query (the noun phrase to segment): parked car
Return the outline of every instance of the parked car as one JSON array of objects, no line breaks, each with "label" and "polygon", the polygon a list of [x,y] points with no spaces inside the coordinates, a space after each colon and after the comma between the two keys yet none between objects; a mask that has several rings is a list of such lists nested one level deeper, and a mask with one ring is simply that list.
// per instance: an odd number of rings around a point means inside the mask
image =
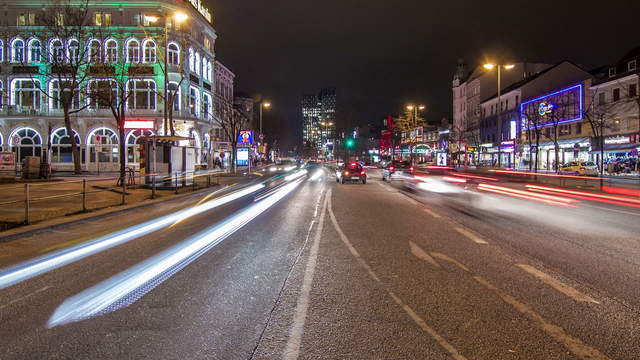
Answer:
[{"label": "parked car", "polygon": [[357,162],[349,162],[338,167],[336,171],[336,182],[340,182],[342,185],[346,182],[362,182],[362,184],[366,184],[367,177],[366,172],[362,166]]},{"label": "parked car", "polygon": [[394,175],[413,175],[416,169],[407,161],[391,161],[384,167],[382,175],[382,180],[389,182]]},{"label": "parked car", "polygon": [[560,169],[560,172],[566,174],[586,175],[591,176],[597,176],[599,172],[597,165],[593,162],[589,161],[573,161],[563,165]]}]

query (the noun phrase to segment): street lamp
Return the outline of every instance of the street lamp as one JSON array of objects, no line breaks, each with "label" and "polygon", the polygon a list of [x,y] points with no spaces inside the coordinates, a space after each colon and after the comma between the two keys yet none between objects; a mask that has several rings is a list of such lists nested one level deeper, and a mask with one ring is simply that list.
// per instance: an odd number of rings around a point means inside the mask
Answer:
[{"label": "street lamp", "polygon": [[[413,118],[411,123],[410,124],[410,132],[413,131],[417,128],[418,124],[418,112],[420,111],[424,111],[426,107],[423,105],[408,105],[407,104],[406,109],[413,112]],[[412,166],[413,164],[413,150],[411,146],[413,142],[413,137],[412,139],[410,134],[410,148],[409,146],[410,154],[410,160]]]},{"label": "street lamp", "polygon": [[260,102],[260,110],[259,115],[260,113],[259,119],[260,121],[259,126],[259,130],[261,136],[263,132],[262,122],[263,116],[263,107],[264,109],[268,109],[271,107],[271,103],[269,102]]},{"label": "street lamp", "polygon": [[499,137],[498,142],[498,167],[501,168],[502,140],[502,124],[501,115],[502,111],[501,98],[501,69],[510,70],[516,66],[513,64],[499,64],[487,63],[482,66],[487,70],[492,70],[497,67],[497,109],[497,120]]}]

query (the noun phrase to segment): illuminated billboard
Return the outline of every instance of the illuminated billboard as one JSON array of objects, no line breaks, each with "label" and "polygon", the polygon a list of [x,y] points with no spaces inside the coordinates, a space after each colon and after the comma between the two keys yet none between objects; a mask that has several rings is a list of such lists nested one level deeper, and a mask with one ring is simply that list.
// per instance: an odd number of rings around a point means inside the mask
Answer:
[{"label": "illuminated billboard", "polygon": [[239,135],[238,133],[238,144],[253,144],[253,131],[249,130],[241,130]]},{"label": "illuminated billboard", "polygon": [[583,85],[579,84],[521,103],[520,108],[520,112],[522,119],[523,129],[527,129],[538,128],[579,121],[583,120]]}]

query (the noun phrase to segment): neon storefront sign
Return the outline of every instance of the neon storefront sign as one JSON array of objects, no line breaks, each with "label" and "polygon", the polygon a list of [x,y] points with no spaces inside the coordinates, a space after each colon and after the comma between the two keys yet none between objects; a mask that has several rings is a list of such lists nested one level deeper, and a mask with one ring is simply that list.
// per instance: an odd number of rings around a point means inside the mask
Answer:
[{"label": "neon storefront sign", "polygon": [[[574,122],[583,120],[583,92],[584,94],[583,84],[578,84],[523,102],[520,105],[520,113],[522,117],[523,127],[529,130],[535,127],[540,128],[549,126]],[[544,119],[539,119],[538,123],[532,126],[527,124],[527,120],[531,121],[537,117],[544,117]],[[549,115],[553,112],[561,118],[550,119]]]}]

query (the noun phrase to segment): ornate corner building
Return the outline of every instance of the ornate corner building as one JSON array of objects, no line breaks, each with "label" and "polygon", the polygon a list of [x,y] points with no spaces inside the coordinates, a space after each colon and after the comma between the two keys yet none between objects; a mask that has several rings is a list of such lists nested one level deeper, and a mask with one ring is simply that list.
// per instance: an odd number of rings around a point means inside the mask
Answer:
[{"label": "ornate corner building", "polygon": [[[71,124],[76,142],[79,146],[82,168],[89,171],[116,171],[119,166],[119,143],[126,143],[127,166],[138,167],[140,156],[137,144],[142,135],[165,135],[165,111],[172,120],[175,135],[191,138],[180,145],[196,147],[198,165],[210,164],[215,154],[211,140],[220,140],[221,134],[216,122],[215,102],[225,98],[218,91],[228,91],[230,81],[233,90],[233,75],[225,74],[226,83],[216,86],[216,63],[214,47],[217,35],[211,23],[211,13],[197,0],[180,1],[168,0],[133,0],[118,2],[99,0],[90,0],[82,35],[63,39],[52,34],[51,23],[43,20],[56,11],[56,25],[65,27],[72,22],[68,11],[60,11],[60,1],[26,2],[22,0],[6,0],[0,20],[0,146],[3,151],[15,151],[18,162],[27,156],[42,156],[48,152],[52,167],[59,171],[73,169],[70,135],[67,131],[60,102],[61,77],[51,68],[60,65],[60,59],[84,56],[86,63],[78,70],[83,73],[72,107]],[[123,140],[119,138],[117,124],[111,109],[92,98],[92,90],[99,83],[116,82],[103,74],[91,74],[95,65],[124,68],[125,85],[120,88],[113,84],[113,92],[126,91],[126,132]],[[174,96],[167,96],[173,90]]]}]

